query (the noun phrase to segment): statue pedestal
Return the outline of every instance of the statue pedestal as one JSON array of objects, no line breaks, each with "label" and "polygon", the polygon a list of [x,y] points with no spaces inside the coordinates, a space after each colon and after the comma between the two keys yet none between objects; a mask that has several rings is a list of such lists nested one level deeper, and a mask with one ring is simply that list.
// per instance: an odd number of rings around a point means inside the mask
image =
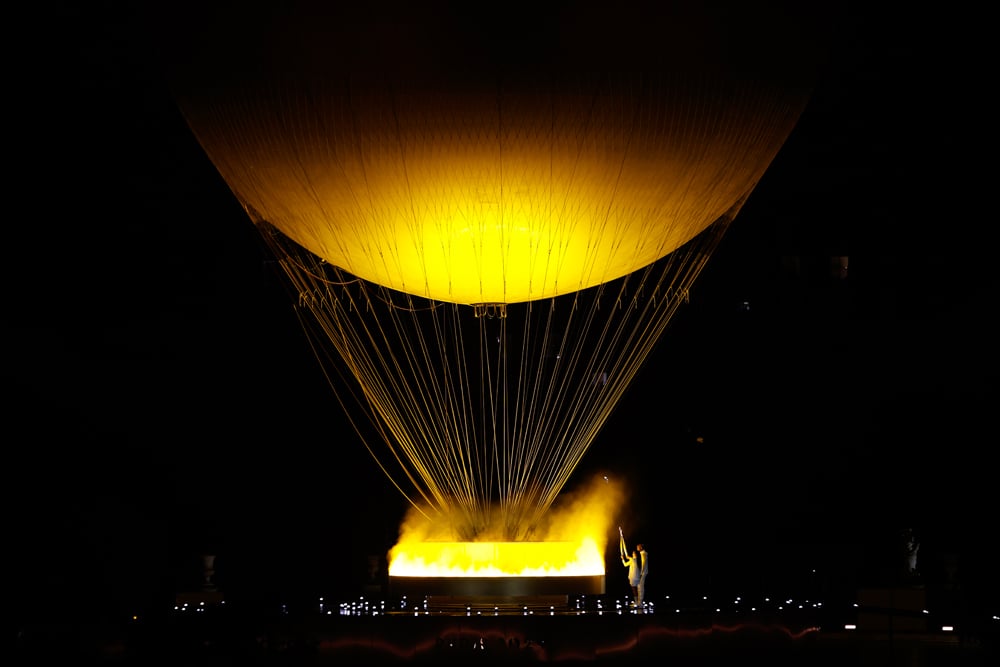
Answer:
[{"label": "statue pedestal", "polygon": [[916,633],[927,631],[926,604],[926,591],[920,586],[900,586],[896,587],[861,589],[858,593],[858,630],[863,631]]},{"label": "statue pedestal", "polygon": [[178,607],[189,608],[205,607],[224,603],[224,596],[216,587],[214,578],[215,574],[214,564],[215,560],[215,555],[203,555],[203,585],[200,591],[183,592],[176,595],[175,602]]}]

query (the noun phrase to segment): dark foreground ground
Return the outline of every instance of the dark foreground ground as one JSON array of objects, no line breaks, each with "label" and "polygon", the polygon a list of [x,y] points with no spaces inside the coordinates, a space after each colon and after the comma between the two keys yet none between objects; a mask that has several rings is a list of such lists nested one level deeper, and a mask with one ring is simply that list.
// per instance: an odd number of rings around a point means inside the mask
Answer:
[{"label": "dark foreground ground", "polygon": [[997,665],[998,617],[950,611],[944,614],[913,608],[914,591],[868,591],[859,596],[866,604],[784,599],[656,600],[641,614],[609,596],[567,597],[564,603],[528,598],[493,599],[425,598],[417,603],[368,599],[332,603],[319,599],[297,606],[281,605],[269,608],[237,603],[180,606],[156,621],[131,619],[118,625],[66,618],[18,627],[14,664],[187,666],[192,665],[323,665],[556,663],[561,665],[618,664],[648,659],[680,666],[743,665],[747,664],[836,666],[840,665],[937,667]]}]

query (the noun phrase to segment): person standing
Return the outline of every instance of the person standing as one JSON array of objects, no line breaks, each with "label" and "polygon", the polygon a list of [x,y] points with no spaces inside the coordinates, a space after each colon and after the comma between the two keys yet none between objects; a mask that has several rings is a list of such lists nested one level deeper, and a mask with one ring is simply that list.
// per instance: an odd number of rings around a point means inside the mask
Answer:
[{"label": "person standing", "polygon": [[632,595],[632,606],[638,608],[640,603],[639,591],[640,571],[639,559],[637,550],[633,549],[631,555],[627,555],[623,546],[621,553],[622,565],[628,567],[628,580]]},{"label": "person standing", "polygon": [[637,589],[637,596],[638,606],[641,610],[644,606],[646,601],[645,589],[648,570],[648,556],[643,544],[639,543],[637,546],[638,553],[640,560],[639,573],[639,577]]},{"label": "person standing", "polygon": [[619,526],[620,538],[620,556],[623,566],[629,567],[628,574],[628,580],[632,595],[632,601],[631,606],[638,608],[639,602],[639,592],[638,588],[640,567],[637,550],[633,549],[630,557],[628,554],[627,547],[622,530]]}]

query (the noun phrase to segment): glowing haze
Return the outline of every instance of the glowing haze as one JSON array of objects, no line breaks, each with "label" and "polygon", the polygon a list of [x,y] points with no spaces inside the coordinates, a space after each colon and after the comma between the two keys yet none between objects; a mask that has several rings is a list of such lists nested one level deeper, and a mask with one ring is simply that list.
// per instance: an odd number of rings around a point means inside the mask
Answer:
[{"label": "glowing haze", "polygon": [[502,526],[486,527],[474,543],[458,541],[448,517],[429,513],[420,508],[412,508],[402,522],[398,541],[389,553],[389,576],[422,577],[582,576],[604,575],[605,571],[604,553],[610,535],[617,534],[614,527],[625,494],[621,484],[604,477],[597,476],[580,489],[562,494],[559,500],[544,516],[544,525],[535,525],[530,540],[514,542],[501,540]]}]

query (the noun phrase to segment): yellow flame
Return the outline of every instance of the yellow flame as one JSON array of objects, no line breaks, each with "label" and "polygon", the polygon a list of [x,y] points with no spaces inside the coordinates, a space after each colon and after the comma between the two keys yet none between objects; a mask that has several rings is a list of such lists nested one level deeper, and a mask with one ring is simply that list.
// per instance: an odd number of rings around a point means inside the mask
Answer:
[{"label": "yellow flame", "polygon": [[397,553],[390,567],[390,574],[394,576],[425,577],[584,576],[603,575],[605,570],[603,553],[594,540],[590,539],[578,544],[566,542],[429,542],[408,545]]},{"label": "yellow flame", "polygon": [[590,576],[605,574],[604,552],[623,498],[622,488],[605,477],[596,477],[581,491],[566,494],[547,514],[543,524],[534,528],[537,539],[515,542],[498,540],[486,529],[475,542],[450,540],[451,531],[445,516],[413,508],[401,525],[399,542],[389,551],[389,576],[424,577]]}]

